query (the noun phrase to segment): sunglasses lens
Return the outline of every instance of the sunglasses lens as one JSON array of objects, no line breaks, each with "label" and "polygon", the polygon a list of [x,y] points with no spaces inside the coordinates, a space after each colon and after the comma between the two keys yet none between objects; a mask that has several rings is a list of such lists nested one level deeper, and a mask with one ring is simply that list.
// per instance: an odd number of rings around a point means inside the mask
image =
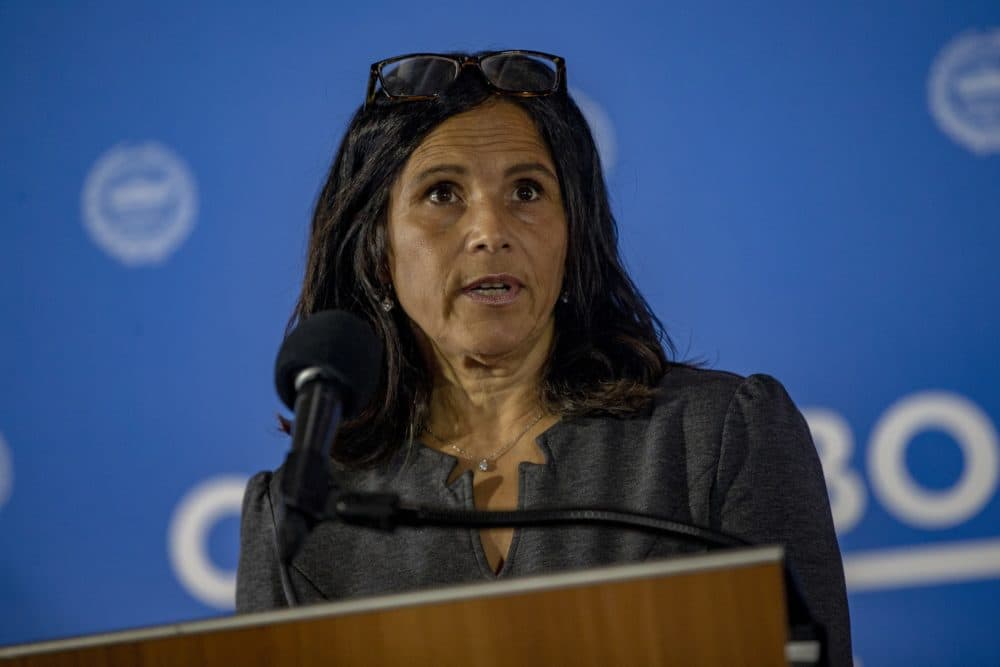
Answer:
[{"label": "sunglasses lens", "polygon": [[515,93],[520,92],[543,93],[554,92],[558,85],[557,66],[552,60],[541,56],[522,54],[498,53],[481,59],[481,68],[492,84],[501,90]]},{"label": "sunglasses lens", "polygon": [[385,92],[394,96],[433,96],[445,90],[457,77],[459,68],[455,61],[434,56],[415,56],[384,65],[380,73]]}]

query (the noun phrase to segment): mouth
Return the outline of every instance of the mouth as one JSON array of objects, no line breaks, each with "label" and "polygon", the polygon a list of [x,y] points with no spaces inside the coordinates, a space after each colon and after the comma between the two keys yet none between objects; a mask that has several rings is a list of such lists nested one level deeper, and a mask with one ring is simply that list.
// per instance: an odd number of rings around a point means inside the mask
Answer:
[{"label": "mouth", "polygon": [[481,277],[469,283],[462,288],[462,294],[477,303],[496,306],[506,305],[515,301],[523,286],[521,282],[513,276],[508,274],[496,274]]}]

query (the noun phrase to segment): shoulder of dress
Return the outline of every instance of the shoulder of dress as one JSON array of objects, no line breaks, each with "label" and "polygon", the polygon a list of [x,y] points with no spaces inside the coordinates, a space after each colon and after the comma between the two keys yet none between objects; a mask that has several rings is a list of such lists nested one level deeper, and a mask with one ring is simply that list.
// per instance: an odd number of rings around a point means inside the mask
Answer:
[{"label": "shoulder of dress", "polygon": [[680,400],[693,405],[710,406],[729,406],[734,399],[767,401],[771,400],[786,401],[790,400],[784,386],[776,379],[770,375],[757,373],[746,376],[724,371],[677,365],[672,367],[665,373],[658,386],[657,406]]},{"label": "shoulder of dress", "polygon": [[250,477],[245,488],[243,502],[243,512],[244,516],[254,511],[260,511],[269,505],[270,499],[276,492],[275,472],[266,470],[258,472]]},{"label": "shoulder of dress", "polygon": [[664,374],[659,384],[660,388],[669,388],[673,390],[712,390],[732,393],[746,378],[738,374],[731,372],[682,364],[672,364]]},{"label": "shoulder of dress", "polygon": [[687,412],[693,410],[700,412],[726,412],[736,394],[746,382],[748,378],[730,372],[686,366],[672,366],[664,375],[657,388],[657,395],[653,408],[653,415],[665,411],[673,413],[681,406]]}]

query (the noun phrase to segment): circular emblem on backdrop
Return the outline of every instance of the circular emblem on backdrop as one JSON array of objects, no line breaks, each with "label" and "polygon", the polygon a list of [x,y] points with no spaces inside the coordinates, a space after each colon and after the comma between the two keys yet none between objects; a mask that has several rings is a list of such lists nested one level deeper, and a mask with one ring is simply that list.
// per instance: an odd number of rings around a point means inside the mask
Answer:
[{"label": "circular emblem on backdrop", "polygon": [[82,208],[84,225],[95,242],[109,254],[129,266],[156,264],[165,261],[191,233],[197,212],[197,193],[195,183],[187,166],[174,152],[154,141],[137,145],[118,145],[101,156],[87,175],[82,194]]},{"label": "circular emblem on backdrop", "polygon": [[979,154],[1000,152],[1000,28],[985,32],[970,32],[960,35],[944,47],[931,66],[928,83],[929,104],[931,113],[943,131],[958,143]]},{"label": "circular emblem on backdrop", "polygon": [[243,496],[248,477],[232,475],[211,478],[202,482],[189,491],[180,501],[171,518],[168,530],[168,551],[171,564],[176,575],[188,592],[207,605],[222,609],[232,609],[235,597],[236,573],[219,568],[212,561],[208,552],[208,537],[213,527],[223,518],[240,516]]},{"label": "circular emblem on backdrop", "polygon": [[570,94],[577,104],[589,125],[595,141],[605,175],[609,174],[613,169],[617,156],[617,142],[614,127],[608,114],[599,104],[578,89],[570,88]]},{"label": "circular emblem on backdrop", "polygon": [[13,468],[8,446],[2,434],[0,434],[0,509],[4,506],[11,496],[13,485]]}]

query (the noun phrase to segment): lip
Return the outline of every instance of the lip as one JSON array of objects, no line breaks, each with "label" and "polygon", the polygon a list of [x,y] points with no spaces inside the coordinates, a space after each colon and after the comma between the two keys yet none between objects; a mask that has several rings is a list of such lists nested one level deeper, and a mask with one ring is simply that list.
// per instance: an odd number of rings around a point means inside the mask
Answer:
[{"label": "lip", "polygon": [[[479,304],[491,306],[503,306],[508,305],[516,301],[523,287],[523,283],[517,278],[510,274],[492,274],[481,276],[463,286],[462,295]],[[489,295],[476,292],[476,287],[487,283],[503,283],[509,286],[508,290],[502,293]]]}]

